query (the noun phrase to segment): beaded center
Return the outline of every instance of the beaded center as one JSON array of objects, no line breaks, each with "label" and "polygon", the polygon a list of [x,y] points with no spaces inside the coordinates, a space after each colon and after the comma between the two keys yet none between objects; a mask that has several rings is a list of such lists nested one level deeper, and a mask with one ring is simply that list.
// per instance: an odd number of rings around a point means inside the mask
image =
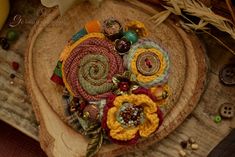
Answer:
[{"label": "beaded center", "polygon": [[143,123],[144,119],[144,115],[142,106],[134,106],[133,104],[129,103],[124,103],[120,108],[119,112],[117,114],[117,118],[118,122],[122,124],[122,126],[126,128],[127,127],[135,127]]}]

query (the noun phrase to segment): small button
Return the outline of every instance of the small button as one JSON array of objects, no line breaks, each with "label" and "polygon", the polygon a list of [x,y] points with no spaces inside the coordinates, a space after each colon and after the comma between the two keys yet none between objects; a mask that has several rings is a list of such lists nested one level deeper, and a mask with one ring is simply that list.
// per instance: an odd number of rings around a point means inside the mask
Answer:
[{"label": "small button", "polygon": [[234,105],[230,103],[225,103],[221,105],[220,110],[220,115],[224,118],[232,118],[234,115]]},{"label": "small button", "polygon": [[156,73],[159,69],[161,65],[160,61],[158,57],[155,53],[148,51],[143,53],[138,56],[136,64],[137,64],[137,68],[140,73],[147,76],[150,76]]},{"label": "small button", "polygon": [[219,78],[221,82],[225,85],[231,86],[235,85],[235,64],[230,64],[228,65],[227,65],[223,68],[221,70],[219,74]]}]

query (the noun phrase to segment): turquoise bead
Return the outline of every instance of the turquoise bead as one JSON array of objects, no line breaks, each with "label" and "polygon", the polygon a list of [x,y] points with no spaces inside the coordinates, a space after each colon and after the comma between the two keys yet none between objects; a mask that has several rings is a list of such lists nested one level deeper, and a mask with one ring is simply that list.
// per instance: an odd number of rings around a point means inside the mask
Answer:
[{"label": "turquoise bead", "polygon": [[124,37],[133,44],[137,42],[138,40],[138,36],[136,32],[132,31],[128,31],[124,33]]}]

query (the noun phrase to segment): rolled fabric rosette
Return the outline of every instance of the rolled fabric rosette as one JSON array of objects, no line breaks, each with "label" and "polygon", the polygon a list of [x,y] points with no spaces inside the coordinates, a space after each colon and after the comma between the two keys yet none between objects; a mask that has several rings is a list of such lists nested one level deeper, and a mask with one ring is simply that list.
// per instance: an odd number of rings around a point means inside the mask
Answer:
[{"label": "rolled fabric rosette", "polygon": [[127,69],[133,73],[134,75],[134,79],[139,85],[147,88],[152,87],[156,85],[160,85],[166,83],[168,78],[169,66],[170,66],[168,53],[162,49],[159,45],[154,42],[150,40],[144,40],[142,39],[132,46],[128,54],[124,58],[124,63]]},{"label": "rolled fabric rosette", "polygon": [[65,83],[66,88],[76,97],[82,96],[85,100],[98,100],[107,97],[107,95],[111,93],[111,90],[113,85],[112,81],[112,77],[116,74],[123,72],[123,66],[121,57],[117,53],[114,49],[113,44],[104,38],[92,37],[88,38],[85,36],[79,40],[80,43],[73,49],[71,51],[63,61],[62,69],[62,73],[63,79]]}]

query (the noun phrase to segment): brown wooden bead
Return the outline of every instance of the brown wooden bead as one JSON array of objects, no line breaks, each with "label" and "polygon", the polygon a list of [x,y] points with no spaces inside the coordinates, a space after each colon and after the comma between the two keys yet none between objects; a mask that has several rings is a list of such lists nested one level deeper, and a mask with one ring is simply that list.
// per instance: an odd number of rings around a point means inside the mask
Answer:
[{"label": "brown wooden bead", "polygon": [[84,119],[85,118],[86,118],[93,121],[98,120],[99,112],[99,110],[97,106],[92,104],[87,105],[84,109],[83,112]]}]

